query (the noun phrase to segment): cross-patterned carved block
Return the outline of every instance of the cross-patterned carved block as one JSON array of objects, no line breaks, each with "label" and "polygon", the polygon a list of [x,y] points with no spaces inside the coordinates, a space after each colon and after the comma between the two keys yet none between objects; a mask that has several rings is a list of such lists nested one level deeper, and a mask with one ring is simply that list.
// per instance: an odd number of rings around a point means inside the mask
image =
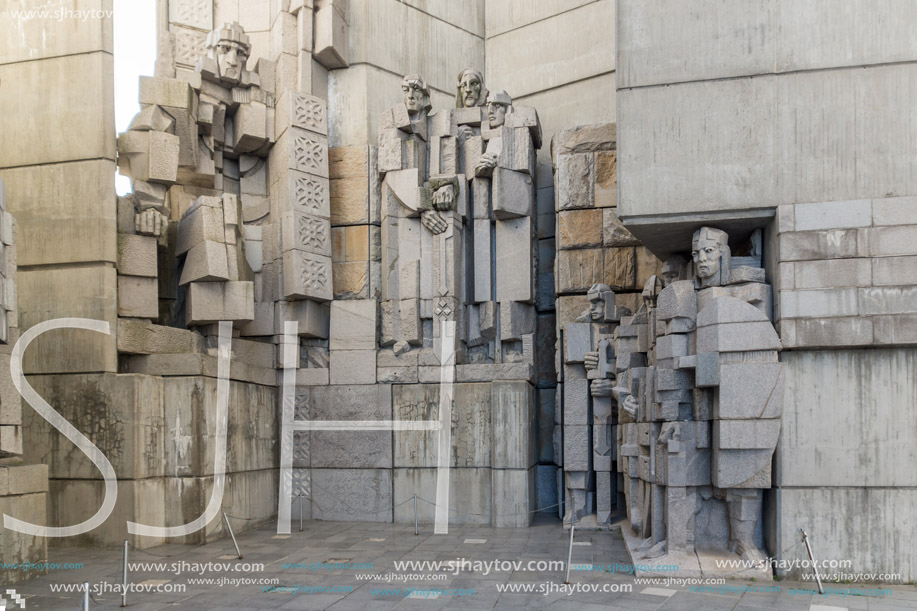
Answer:
[{"label": "cross-patterned carved block", "polygon": [[176,23],[207,31],[210,31],[213,27],[213,18],[212,14],[213,4],[212,0],[169,0],[169,22]]},{"label": "cross-patterned carved block", "polygon": [[327,134],[327,130],[326,113],[324,101],[317,97],[293,94],[293,124],[298,127],[323,134]]},{"label": "cross-patterned carved block", "polygon": [[328,152],[327,137],[296,127],[291,126],[283,133],[276,146],[282,147],[280,153],[286,157],[287,168],[318,176],[324,178],[328,178]]},{"label": "cross-patterned carved block", "polygon": [[311,496],[311,470],[304,468],[292,468],[292,494],[294,506],[294,515],[298,515],[298,497],[302,496],[307,503]]},{"label": "cross-patterned carved block", "polygon": [[318,255],[301,250],[290,250],[283,253],[283,288],[284,296],[289,299],[305,298],[328,302],[333,296],[331,257]]},{"label": "cross-patterned carved block", "polygon": [[331,256],[330,220],[312,216],[296,210],[286,212],[282,217],[281,227],[282,251],[299,250],[325,256]]},{"label": "cross-patterned carved block", "polygon": [[310,467],[310,431],[293,431],[293,468]]},{"label": "cross-patterned carved block", "polygon": [[174,60],[176,64],[188,67],[194,67],[199,59],[204,53],[206,34],[198,31],[172,26],[171,31],[174,36]]},{"label": "cross-patterned carved block", "polygon": [[[276,198],[281,212],[294,210],[326,219],[330,217],[330,201],[329,180],[324,178],[290,169],[288,175],[284,180],[279,181],[272,192],[272,197]],[[276,192],[284,189],[283,193]]]}]

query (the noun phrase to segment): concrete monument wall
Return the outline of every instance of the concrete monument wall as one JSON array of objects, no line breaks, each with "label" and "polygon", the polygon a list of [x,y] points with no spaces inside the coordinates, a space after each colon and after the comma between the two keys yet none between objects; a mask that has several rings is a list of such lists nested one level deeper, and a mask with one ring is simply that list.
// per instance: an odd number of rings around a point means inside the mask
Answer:
[{"label": "concrete monument wall", "polygon": [[917,46],[906,25],[916,9],[891,2],[848,2],[841,11],[828,2],[683,3],[623,1],[617,4],[619,208],[623,223],[656,254],[664,259],[704,223],[729,231],[731,245],[741,244],[757,229],[763,229],[763,262],[774,291],[773,321],[780,335],[786,379],[780,438],[775,452],[773,489],[765,492],[765,538],[768,554],[783,560],[806,558],[797,533],[804,527],[823,557],[852,560],[858,572],[900,573],[904,582],[914,578],[914,558],[909,548],[891,543],[909,537],[910,484],[901,470],[917,449],[909,428],[917,383],[910,373],[915,342],[914,233],[917,228],[912,143],[917,135],[912,100],[917,76]]}]

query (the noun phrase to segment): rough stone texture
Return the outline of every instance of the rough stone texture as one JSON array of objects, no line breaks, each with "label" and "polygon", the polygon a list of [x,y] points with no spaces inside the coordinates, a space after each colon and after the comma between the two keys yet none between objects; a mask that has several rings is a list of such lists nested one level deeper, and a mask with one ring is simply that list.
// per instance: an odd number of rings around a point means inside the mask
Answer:
[{"label": "rough stone texture", "polygon": [[[449,524],[490,524],[492,512],[492,470],[487,468],[450,469],[449,510]],[[396,468],[392,471],[394,482],[394,503],[399,506],[395,508],[394,523],[414,523],[413,495],[418,495],[417,510],[418,522],[431,524],[434,520],[436,494],[437,470],[433,468]]]},{"label": "rough stone texture", "polygon": [[311,475],[312,507],[313,519],[343,521],[391,522],[393,518],[392,469],[312,469]]}]

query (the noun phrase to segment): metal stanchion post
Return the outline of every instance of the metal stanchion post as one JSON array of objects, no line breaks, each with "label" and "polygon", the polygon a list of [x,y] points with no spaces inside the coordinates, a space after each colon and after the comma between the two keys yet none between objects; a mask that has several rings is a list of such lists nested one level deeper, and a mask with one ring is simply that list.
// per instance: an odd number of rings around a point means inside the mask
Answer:
[{"label": "metal stanchion post", "polygon": [[123,545],[123,555],[122,590],[122,596],[121,607],[126,607],[127,587],[128,561],[128,540],[125,538]]},{"label": "metal stanchion post", "polygon": [[819,573],[818,574],[817,564],[813,553],[806,533],[804,529],[800,529],[807,551],[809,558],[812,563],[815,574],[819,594],[824,594],[824,590],[822,584]]},{"label": "metal stanchion post", "polygon": [[90,598],[89,591],[90,586],[89,582],[84,582],[84,588],[81,603],[81,611],[89,611],[89,602]]},{"label": "metal stanchion post", "polygon": [[569,584],[569,577],[571,568],[572,558],[572,548],[574,539],[575,523],[575,513],[571,507],[571,523],[569,544],[568,557],[565,576],[564,584]]},{"label": "metal stanchion post", "polygon": [[418,523],[417,504],[417,496],[418,495],[414,494],[413,502],[414,510],[415,533],[415,536],[419,535]]},{"label": "metal stanchion post", "polygon": [[299,508],[300,522],[300,526],[299,531],[302,532],[303,530],[303,497],[302,491],[299,496]]},{"label": "metal stanchion post", "polygon": [[225,511],[221,513],[223,514],[224,521],[233,541],[239,560],[243,558],[241,553],[237,542]]}]

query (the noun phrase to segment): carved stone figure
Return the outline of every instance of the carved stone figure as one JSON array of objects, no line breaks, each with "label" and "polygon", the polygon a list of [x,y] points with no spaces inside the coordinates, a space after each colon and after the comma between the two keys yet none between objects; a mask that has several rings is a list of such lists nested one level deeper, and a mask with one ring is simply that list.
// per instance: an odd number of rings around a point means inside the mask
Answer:
[{"label": "carved stone figure", "polygon": [[[534,146],[532,134],[541,132],[534,109],[525,109],[515,118],[510,97],[503,91],[488,95],[479,71],[465,69],[459,76],[455,109],[429,113],[429,92],[422,76],[408,75],[401,85],[406,100],[383,114],[379,139],[379,168],[383,193],[382,235],[383,247],[383,346],[391,346],[396,356],[415,348],[435,348],[444,319],[457,322],[459,357],[477,363],[532,362],[531,348],[534,329],[534,242],[532,232]],[[483,106],[489,100],[486,119]]]},{"label": "carved stone figure", "polygon": [[484,85],[484,81],[482,73],[471,68],[467,68],[458,74],[458,81],[456,97],[456,108],[467,108],[484,106],[487,102],[488,92]]},{"label": "carved stone figure", "polygon": [[779,432],[783,376],[777,353],[781,345],[769,317],[771,288],[763,283],[763,269],[743,265],[733,266],[726,232],[705,226],[692,236],[693,279],[683,281],[684,260],[674,256],[663,265],[662,280],[650,278],[644,290],[644,304],[635,316],[623,318],[614,332],[616,383],[613,393],[618,406],[618,466],[623,475],[629,527],[624,534],[635,560],[678,559],[688,572],[695,556],[708,548],[732,552],[748,560],[763,559],[761,533],[762,489],[770,486],[770,465]]},{"label": "carved stone figure", "polygon": [[[119,140],[119,171],[133,180],[133,228],[123,224],[121,241],[134,252],[158,253],[165,276],[132,279],[131,300],[120,299],[120,316],[154,319],[166,324],[204,328],[219,320],[242,322],[241,334],[269,336],[282,331],[274,328],[275,313],[298,319],[293,303],[304,300],[323,301],[332,299],[330,216],[327,189],[327,128],[323,101],[288,90],[277,100],[274,91],[261,87],[261,73],[274,65],[259,59],[252,71],[247,67],[252,45],[239,23],[228,23],[210,32],[194,73],[184,74],[183,79],[141,78],[141,111]],[[301,334],[326,335],[327,315],[315,325],[302,320]],[[267,253],[262,246],[268,240],[273,248]],[[258,310],[259,325],[253,324]]]}]

